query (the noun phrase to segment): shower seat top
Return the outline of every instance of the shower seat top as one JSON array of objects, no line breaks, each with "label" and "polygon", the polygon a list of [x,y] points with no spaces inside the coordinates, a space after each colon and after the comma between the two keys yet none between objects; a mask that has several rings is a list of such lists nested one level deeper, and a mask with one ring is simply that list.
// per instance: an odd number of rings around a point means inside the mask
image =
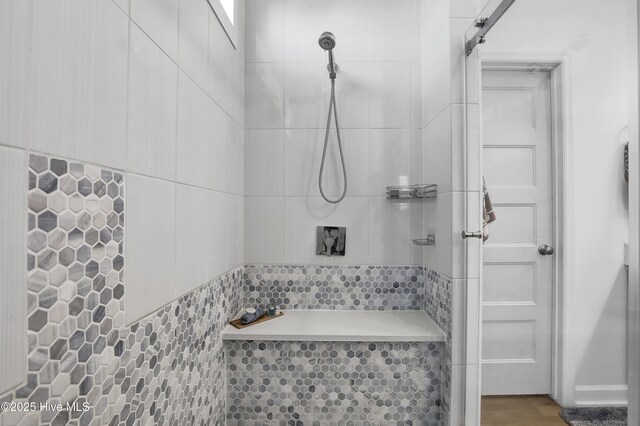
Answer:
[{"label": "shower seat top", "polygon": [[283,317],[275,319],[241,329],[228,325],[223,332],[223,340],[291,341],[316,341],[389,342],[441,342],[445,341],[445,335],[424,311],[368,311],[346,310],[286,310]]}]

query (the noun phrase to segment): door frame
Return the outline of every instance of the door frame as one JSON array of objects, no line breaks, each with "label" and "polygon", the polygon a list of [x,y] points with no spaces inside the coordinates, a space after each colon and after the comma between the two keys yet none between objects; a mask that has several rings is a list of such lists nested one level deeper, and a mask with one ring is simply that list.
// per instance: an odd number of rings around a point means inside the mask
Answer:
[{"label": "door frame", "polygon": [[[577,367],[572,352],[572,317],[574,286],[573,255],[574,251],[573,154],[571,76],[571,57],[567,54],[550,53],[546,54],[534,53],[485,53],[481,51],[479,56],[480,60],[480,70],[509,70],[530,71],[543,70],[550,73],[551,83],[552,153],[552,185],[554,205],[553,216],[553,244],[556,249],[553,265],[552,302],[552,310],[551,397],[562,406],[570,405],[575,399],[575,380]],[[481,356],[482,338],[479,342]],[[478,88],[482,92],[482,87],[479,83]]]}]

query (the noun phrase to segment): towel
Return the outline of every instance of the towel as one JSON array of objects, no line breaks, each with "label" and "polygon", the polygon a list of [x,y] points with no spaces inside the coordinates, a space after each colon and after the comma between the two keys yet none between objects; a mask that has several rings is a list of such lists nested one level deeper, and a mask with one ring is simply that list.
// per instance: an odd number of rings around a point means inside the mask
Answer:
[{"label": "towel", "polygon": [[486,183],[483,176],[483,230],[482,228],[483,236],[483,242],[489,239],[488,225],[496,220],[496,215],[493,209],[492,203],[488,192]]}]

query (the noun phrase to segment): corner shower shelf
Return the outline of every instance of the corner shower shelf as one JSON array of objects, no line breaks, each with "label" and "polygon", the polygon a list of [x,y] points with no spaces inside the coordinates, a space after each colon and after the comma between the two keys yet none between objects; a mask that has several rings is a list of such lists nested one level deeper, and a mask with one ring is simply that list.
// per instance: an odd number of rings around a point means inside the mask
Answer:
[{"label": "corner shower shelf", "polygon": [[413,239],[412,241],[414,245],[421,246],[435,246],[435,235],[428,235],[427,238],[421,239]]},{"label": "corner shower shelf", "polygon": [[223,340],[293,341],[391,342],[441,342],[445,341],[445,335],[424,311],[378,311],[326,310],[287,310],[283,317],[242,329],[237,329],[229,324],[222,334]]},{"label": "corner shower shelf", "polygon": [[435,198],[437,194],[437,185],[433,184],[416,184],[418,185],[396,186],[386,186],[386,193],[388,199],[420,199]]}]

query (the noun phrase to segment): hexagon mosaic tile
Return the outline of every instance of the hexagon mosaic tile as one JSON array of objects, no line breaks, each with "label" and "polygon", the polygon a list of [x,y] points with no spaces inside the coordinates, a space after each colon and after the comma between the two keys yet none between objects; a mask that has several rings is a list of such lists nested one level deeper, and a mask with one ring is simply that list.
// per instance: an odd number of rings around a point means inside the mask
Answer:
[{"label": "hexagon mosaic tile", "polygon": [[284,309],[338,309],[389,310],[417,310],[424,309],[424,282],[421,267],[411,266],[324,266],[254,265],[245,267],[244,280],[244,288],[247,305],[272,303]]},{"label": "hexagon mosaic tile", "polygon": [[452,303],[453,298],[452,293],[452,283],[451,279],[426,267],[424,271],[425,283],[425,305],[424,309],[427,313],[442,330],[446,336],[446,340],[443,347],[442,368],[442,416],[443,424],[448,424],[448,418],[450,407],[451,375],[452,367]]},{"label": "hexagon mosaic tile", "polygon": [[333,424],[356,425],[368,424],[383,425],[440,425],[440,364],[442,343],[273,342],[235,341],[226,343],[228,374],[227,394],[229,407],[227,417],[227,425],[329,425]]}]

